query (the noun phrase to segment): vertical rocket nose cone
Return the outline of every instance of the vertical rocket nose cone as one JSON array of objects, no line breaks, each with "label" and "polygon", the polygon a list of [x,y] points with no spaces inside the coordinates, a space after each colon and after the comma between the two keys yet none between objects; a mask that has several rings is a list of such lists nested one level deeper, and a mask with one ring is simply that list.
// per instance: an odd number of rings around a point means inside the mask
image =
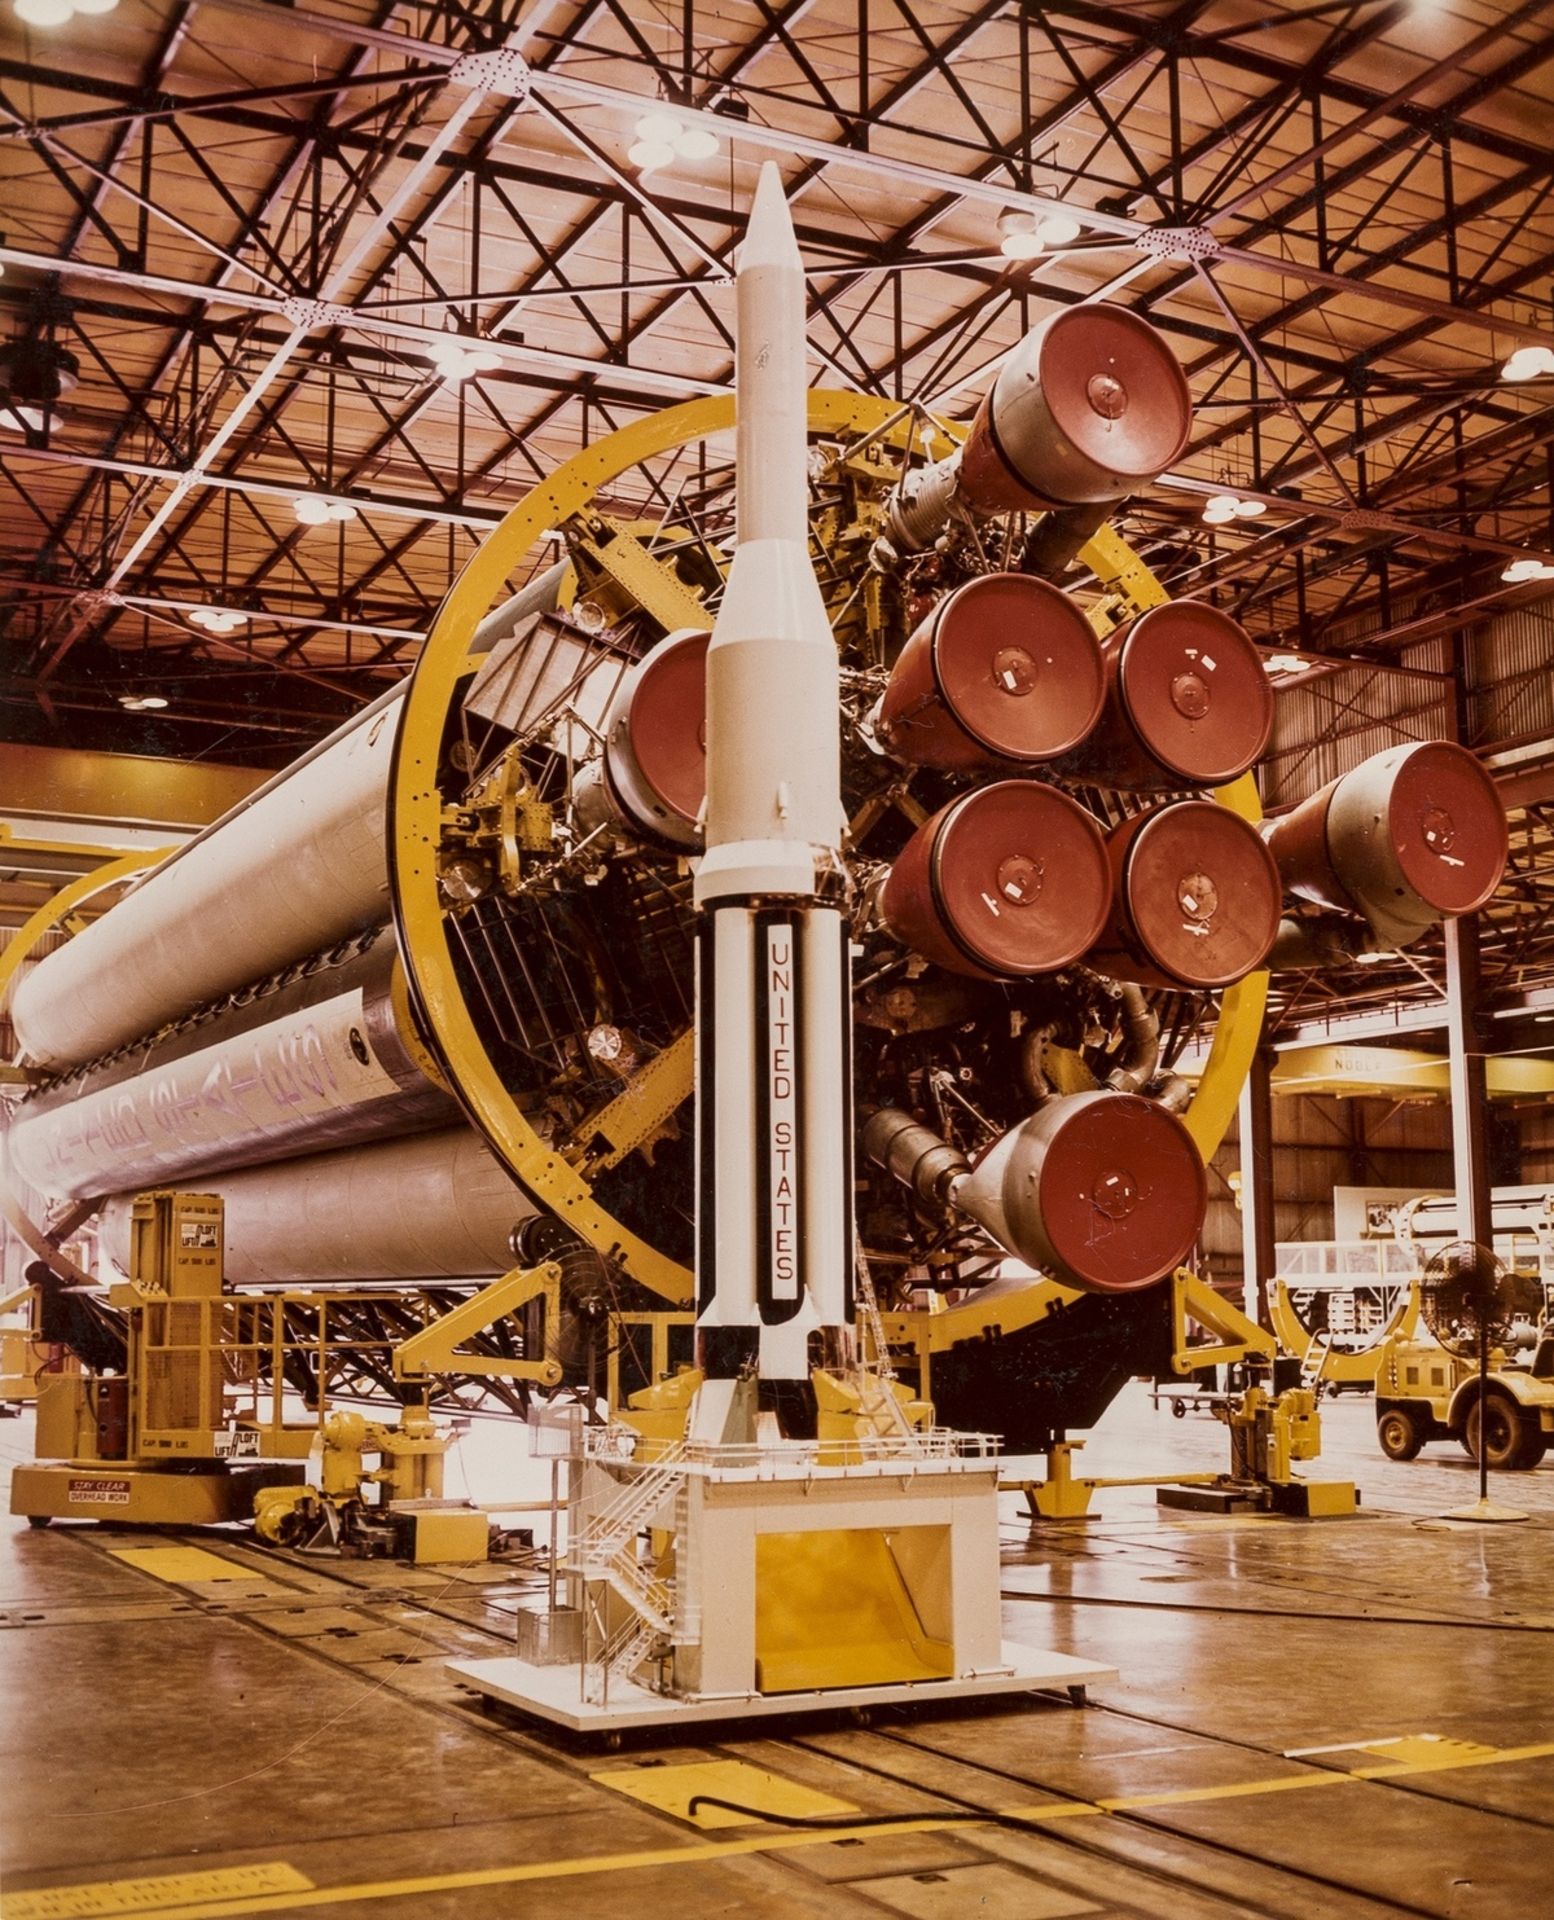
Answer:
[{"label": "vertical rocket nose cone", "polygon": [[746,234],[739,251],[738,264],[740,269],[767,264],[801,266],[801,261],[780,170],[775,162],[767,161],[761,167]]}]

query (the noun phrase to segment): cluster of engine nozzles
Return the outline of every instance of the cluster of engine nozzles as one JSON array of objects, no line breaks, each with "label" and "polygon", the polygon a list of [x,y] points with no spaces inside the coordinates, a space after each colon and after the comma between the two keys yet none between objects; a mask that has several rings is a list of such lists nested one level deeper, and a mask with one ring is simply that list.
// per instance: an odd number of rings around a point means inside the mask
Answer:
[{"label": "cluster of engine nozzles", "polygon": [[[1109,830],[1044,775],[1140,795],[1222,786],[1254,766],[1268,746],[1274,706],[1260,654],[1236,622],[1208,605],[1176,601],[1149,609],[1098,642],[1078,605],[1055,587],[1021,574],[979,577],[946,597],[907,642],[874,719],[877,740],[902,763],[989,777],[925,821],[893,864],[878,895],[881,916],[896,938],[947,970],[988,978],[1027,979],[1083,960],[1103,973],[1149,986],[1201,990],[1225,987],[1267,961],[1280,935],[1284,893],[1361,921],[1375,941],[1396,947],[1448,916],[1474,910],[1495,891],[1506,859],[1506,820],[1491,781],[1471,754],[1446,742],[1419,743],[1382,753],[1259,831],[1229,809],[1201,798],[1179,799],[1132,815]],[[1310,964],[1293,921],[1282,938],[1292,964]]]},{"label": "cluster of engine nozzles", "polygon": [[1021,573],[975,578],[945,598],[908,640],[874,718],[876,739],[903,764],[992,778],[953,800],[922,826],[894,863],[879,895],[881,917],[899,940],[950,971],[1006,980],[1052,972],[1083,959],[1105,973],[1145,984],[1203,989],[1225,986],[1261,963],[1278,931],[1281,890],[1275,863],[1253,827],[1215,803],[1187,798],[1129,818],[1108,833],[1078,801],[1037,774],[1146,795],[1223,785],[1246,771],[1266,751],[1274,714],[1260,654],[1235,622],[1208,605],[1182,601],[1151,608],[1099,641],[1079,605],[1064,591]]}]

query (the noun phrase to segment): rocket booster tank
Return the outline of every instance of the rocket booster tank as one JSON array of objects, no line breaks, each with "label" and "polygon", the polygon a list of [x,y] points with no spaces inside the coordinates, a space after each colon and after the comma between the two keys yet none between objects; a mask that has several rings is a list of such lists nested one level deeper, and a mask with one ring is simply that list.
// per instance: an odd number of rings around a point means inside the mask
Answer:
[{"label": "rocket booster tank", "polygon": [[234,1004],[35,1091],[14,1110],[6,1141],[9,1162],[29,1185],[52,1196],[74,1199],[192,1180],[237,1164],[250,1166],[453,1122],[459,1110],[413,1029],[402,966],[387,931],[378,929],[340,954],[321,956],[304,970]]},{"label": "rocket booster tank", "polygon": [[[98,1058],[388,919],[387,788],[402,681],[151,871],[112,908],[19,981],[11,1005],[18,1046],[35,1065],[58,1071]],[[555,606],[566,563],[548,569],[480,623],[474,644],[493,645],[531,612]]]}]

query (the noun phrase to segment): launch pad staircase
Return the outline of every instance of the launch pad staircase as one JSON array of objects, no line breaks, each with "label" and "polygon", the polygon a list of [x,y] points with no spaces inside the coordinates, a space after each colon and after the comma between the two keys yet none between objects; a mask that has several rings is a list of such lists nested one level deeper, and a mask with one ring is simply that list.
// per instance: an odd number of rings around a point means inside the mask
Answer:
[{"label": "launch pad staircase", "polygon": [[675,1582],[658,1577],[638,1559],[637,1541],[674,1493],[677,1509],[684,1500],[683,1444],[667,1448],[629,1480],[613,1500],[586,1515],[564,1563],[564,1570],[590,1584],[604,1584],[631,1609],[623,1623],[608,1637],[592,1667],[594,1686],[606,1696],[611,1683],[626,1680],[667,1640],[677,1639],[685,1624],[676,1620]]}]

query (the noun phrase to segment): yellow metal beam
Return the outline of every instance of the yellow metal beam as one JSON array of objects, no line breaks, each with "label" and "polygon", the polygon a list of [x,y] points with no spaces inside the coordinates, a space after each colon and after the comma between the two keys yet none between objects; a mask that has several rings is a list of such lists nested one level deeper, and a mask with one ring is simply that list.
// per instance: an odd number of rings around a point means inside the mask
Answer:
[{"label": "yellow metal beam", "polygon": [[[1374,1379],[1387,1343],[1394,1338],[1405,1340],[1412,1338],[1420,1315],[1419,1287],[1412,1282],[1384,1328],[1378,1331],[1368,1346],[1362,1350],[1321,1349],[1320,1367],[1315,1370],[1315,1378],[1336,1383],[1358,1383]],[[1289,1282],[1277,1279],[1270,1301],[1270,1318],[1281,1349],[1306,1363],[1321,1343],[1300,1321],[1291,1299]]]},{"label": "yellow metal beam", "polygon": [[[1180,1269],[1172,1276],[1173,1347],[1172,1370],[1184,1376],[1202,1367],[1240,1361],[1252,1352],[1271,1357],[1278,1351],[1274,1336],[1257,1325],[1240,1308],[1187,1269]],[[1193,1326],[1216,1336],[1215,1343],[1194,1345],[1188,1339]]]},{"label": "yellow metal beam", "polygon": [[532,1380],[549,1387],[560,1383],[563,1369],[553,1357],[520,1360],[465,1353],[459,1343],[538,1298],[545,1300],[547,1340],[554,1338],[559,1316],[560,1267],[552,1261],[535,1267],[514,1269],[398,1345],[391,1356],[395,1378],[420,1381],[435,1373],[450,1372],[484,1378]]},{"label": "yellow metal beam", "polygon": [[671,568],[651,554],[645,545],[623,526],[601,515],[589,516],[578,539],[579,548],[636,601],[667,633],[683,629],[710,627],[710,615],[700,599]]},{"label": "yellow metal beam", "polygon": [[591,1150],[585,1161],[590,1174],[613,1168],[667,1122],[692,1092],[694,1069],[694,1030],[688,1028],[629,1079],[624,1088],[590,1123],[591,1139],[603,1143],[603,1151]]},{"label": "yellow metal beam", "polygon": [[887,1343],[915,1346],[920,1353],[937,1353],[968,1340],[1009,1334],[1038,1323],[1056,1310],[1081,1298],[1079,1291],[1042,1278],[1020,1288],[995,1293],[987,1288],[956,1304],[932,1313],[916,1311],[883,1312],[880,1317]]},{"label": "yellow metal beam", "polygon": [[43,746],[11,745],[6,747],[4,776],[0,781],[0,812],[33,814],[48,819],[68,818],[131,825],[198,827],[209,824],[270,778],[267,772],[214,764]]},{"label": "yellow metal beam", "polygon": [[[1327,1094],[1352,1097],[1448,1096],[1449,1066],[1446,1057],[1418,1050],[1362,1045],[1316,1045],[1282,1052],[1274,1067],[1271,1083],[1274,1094]],[[1485,1062],[1488,1088],[1491,1098],[1546,1098],[1554,1095],[1554,1060],[1525,1055],[1492,1057]]]}]

